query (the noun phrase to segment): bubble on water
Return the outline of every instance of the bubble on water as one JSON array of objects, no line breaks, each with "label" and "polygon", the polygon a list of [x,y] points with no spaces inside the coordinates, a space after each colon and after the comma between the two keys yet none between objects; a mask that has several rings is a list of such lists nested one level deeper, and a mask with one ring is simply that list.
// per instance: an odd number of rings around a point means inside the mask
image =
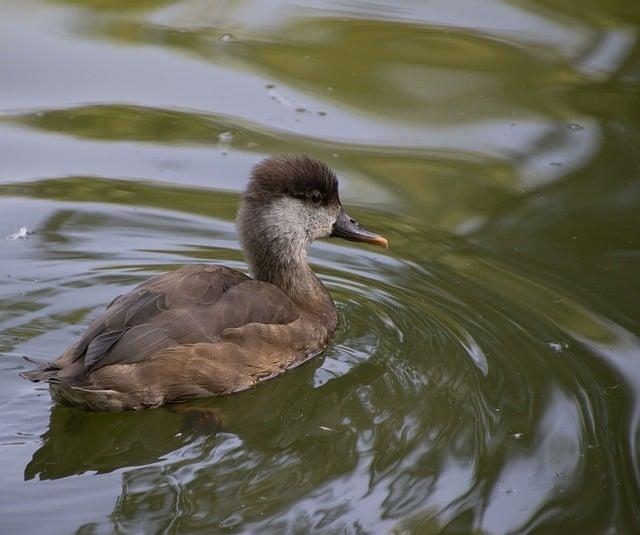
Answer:
[{"label": "bubble on water", "polygon": [[219,141],[223,143],[227,143],[233,140],[234,136],[231,132],[226,131],[221,133],[218,136]]},{"label": "bubble on water", "polygon": [[226,34],[222,36],[221,39],[224,42],[229,42],[233,40],[233,36],[230,34]]},{"label": "bubble on water", "polygon": [[552,351],[557,352],[555,353],[560,353],[564,351],[569,347],[567,343],[563,342],[550,342],[548,345]]},{"label": "bubble on water", "polygon": [[[286,97],[281,92],[276,89],[276,84],[265,84],[265,88],[267,88],[269,92],[270,99],[275,101],[284,106],[293,110],[298,113],[310,113],[314,110],[308,108],[305,104],[293,101]],[[326,115],[326,112],[316,112],[320,115]]]},{"label": "bubble on water", "polygon": [[274,87],[269,88],[269,92],[271,99],[276,101],[286,107],[294,109],[299,106],[288,99],[275,89],[275,85]]},{"label": "bubble on water", "polygon": [[21,226],[18,230],[18,231],[10,234],[6,236],[6,240],[10,241],[14,241],[20,239],[26,239],[29,235],[33,234],[33,232],[28,230],[29,229],[25,226]]},{"label": "bubble on water", "polygon": [[569,123],[567,126],[568,129],[572,131],[581,131],[585,128],[584,127],[576,123]]}]

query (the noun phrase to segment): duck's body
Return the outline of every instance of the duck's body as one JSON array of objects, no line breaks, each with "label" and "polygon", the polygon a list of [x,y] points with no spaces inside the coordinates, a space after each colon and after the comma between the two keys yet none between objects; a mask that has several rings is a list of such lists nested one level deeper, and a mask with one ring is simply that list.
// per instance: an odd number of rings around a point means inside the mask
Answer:
[{"label": "duck's body", "polygon": [[255,168],[238,217],[241,239],[255,280],[238,271],[219,265],[193,265],[151,278],[128,293],[116,298],[89,327],[82,337],[55,361],[23,375],[28,380],[49,382],[52,396],[56,401],[94,410],[137,409],[242,391],[259,382],[273,377],[321,352],[327,345],[338,324],[335,306],[328,292],[310,269],[306,260],[306,248],[312,240],[332,234],[380,244],[385,240],[362,229],[342,211],[337,194],[337,182],[332,172],[321,163],[307,158],[280,158],[267,160]]},{"label": "duck's body", "polygon": [[214,265],[194,265],[152,278],[114,301],[89,327],[82,337],[50,366],[24,374],[29,378],[49,382],[53,399],[57,401],[95,410],[137,409],[203,397],[217,396],[243,390],[261,381],[274,376],[320,352],[327,344],[337,325],[336,309],[331,302],[322,317],[298,307],[278,286],[254,280],[233,269]]}]

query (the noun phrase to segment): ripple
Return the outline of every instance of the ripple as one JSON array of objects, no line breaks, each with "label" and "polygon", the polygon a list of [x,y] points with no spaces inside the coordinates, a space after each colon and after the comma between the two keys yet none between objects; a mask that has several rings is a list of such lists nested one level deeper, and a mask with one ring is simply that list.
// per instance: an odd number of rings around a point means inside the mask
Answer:
[{"label": "ripple", "polygon": [[[200,403],[216,412],[225,432],[217,434],[203,423],[187,423],[164,409],[121,419],[116,414],[97,421],[94,415],[56,407],[52,411],[48,434],[26,468],[26,477],[59,478],[91,471],[129,470],[122,491],[125,503],[114,513],[125,523],[144,500],[160,499],[188,525],[204,510],[212,514],[205,497],[214,492],[227,496],[224,507],[215,512],[215,523],[256,521],[265,514],[272,526],[290,522],[279,509],[304,494],[297,511],[315,525],[307,505],[313,503],[325,512],[318,521],[324,527],[352,515],[332,482],[344,478],[359,483],[348,492],[353,499],[374,501],[389,519],[403,519],[428,502],[428,514],[446,524],[461,516],[470,500],[487,500],[487,524],[510,503],[530,504],[526,511],[514,511],[509,520],[513,526],[535,521],[569,492],[578,492],[595,465],[605,463],[612,481],[619,479],[628,487],[635,484],[637,464],[629,459],[632,473],[621,474],[616,455],[607,454],[613,443],[597,422],[611,421],[609,395],[628,395],[638,388],[636,370],[631,363],[637,358],[638,344],[636,337],[553,283],[459,239],[444,235],[424,235],[407,222],[402,225],[404,240],[421,245],[402,255],[403,247],[385,254],[328,243],[313,248],[311,259],[336,300],[342,324],[334,342],[321,358],[244,394]],[[50,264],[49,273],[39,268],[40,283],[29,282],[29,271],[18,277],[28,288],[23,300],[33,309],[2,320],[4,339],[18,363],[20,353],[46,357],[53,345],[61,348],[108,299],[148,275],[189,259],[222,260],[243,268],[229,222],[209,219],[203,231],[196,196],[192,214],[151,210],[141,214],[108,210],[52,218],[26,243]],[[632,452],[638,423],[638,402],[632,393],[628,411],[617,425]],[[121,249],[117,258],[99,255],[104,237]],[[143,516],[152,524],[164,517],[166,508]],[[69,257],[74,259],[75,273],[59,276]],[[621,385],[605,396],[595,393],[610,385]],[[159,463],[150,473],[133,467]],[[378,213],[378,224],[384,229],[389,217]],[[547,462],[556,469],[536,470],[539,462]],[[548,342],[564,344],[562,353],[555,352]],[[162,191],[153,204],[162,206]],[[39,191],[36,183],[24,191]],[[324,464],[310,462],[322,456]],[[219,196],[220,207],[229,201]],[[48,466],[53,455],[57,467]],[[237,509],[249,499],[251,506]],[[100,197],[88,189],[89,198]],[[145,233],[135,231],[143,223]]]}]

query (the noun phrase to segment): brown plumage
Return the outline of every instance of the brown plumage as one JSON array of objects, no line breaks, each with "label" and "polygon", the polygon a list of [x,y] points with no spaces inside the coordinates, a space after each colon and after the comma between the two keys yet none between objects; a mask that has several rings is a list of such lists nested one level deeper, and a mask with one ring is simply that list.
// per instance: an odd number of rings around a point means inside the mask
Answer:
[{"label": "brown plumage", "polygon": [[333,235],[386,246],[386,240],[363,229],[341,209],[335,174],[322,163],[307,157],[280,156],[267,159],[254,168],[238,214],[238,225],[241,241],[254,279],[222,265],[193,265],[151,278],[113,301],[88,328],[81,338],[54,361],[22,375],[26,380],[48,382],[53,400],[93,410],[113,410],[136,409],[241,391],[302,363],[325,348],[337,326],[337,312],[329,294],[307,264],[306,249],[313,240]]}]

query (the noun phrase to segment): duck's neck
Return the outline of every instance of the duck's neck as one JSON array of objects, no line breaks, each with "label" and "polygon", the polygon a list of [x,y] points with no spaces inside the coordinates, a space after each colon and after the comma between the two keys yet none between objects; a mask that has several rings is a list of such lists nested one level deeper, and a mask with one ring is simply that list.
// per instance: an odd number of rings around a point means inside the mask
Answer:
[{"label": "duck's neck", "polygon": [[308,263],[306,249],[302,247],[296,250],[295,243],[282,243],[280,248],[276,247],[254,247],[252,251],[246,250],[246,256],[253,275],[255,279],[271,283],[278,287],[291,298],[291,300],[304,310],[334,322],[336,317],[336,309],[330,294],[312,270]]},{"label": "duck's neck", "polygon": [[337,324],[337,314],[335,306],[328,291],[313,272],[308,263],[307,252],[309,241],[303,220],[299,218],[300,207],[291,201],[282,200],[265,203],[259,200],[253,199],[241,202],[237,221],[240,238],[247,262],[255,279],[271,283],[278,287],[301,309],[322,319],[331,331]]}]

